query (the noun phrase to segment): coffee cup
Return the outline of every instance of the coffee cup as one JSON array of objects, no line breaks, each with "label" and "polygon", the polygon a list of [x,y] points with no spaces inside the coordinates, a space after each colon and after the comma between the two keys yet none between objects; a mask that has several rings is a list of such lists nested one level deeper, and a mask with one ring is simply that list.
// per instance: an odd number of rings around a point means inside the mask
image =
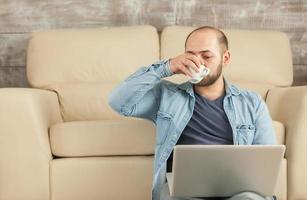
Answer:
[{"label": "coffee cup", "polygon": [[206,76],[210,73],[210,69],[204,66],[205,65],[200,65],[199,70],[199,72],[197,72],[191,67],[189,67],[189,69],[191,72],[192,73],[192,77],[189,77],[189,82],[193,83],[194,84],[199,82]]}]

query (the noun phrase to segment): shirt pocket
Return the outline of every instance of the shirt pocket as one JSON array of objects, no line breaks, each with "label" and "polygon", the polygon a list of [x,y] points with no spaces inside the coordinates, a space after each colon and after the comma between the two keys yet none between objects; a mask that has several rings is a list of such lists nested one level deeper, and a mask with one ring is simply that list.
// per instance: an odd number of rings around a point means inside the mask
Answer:
[{"label": "shirt pocket", "polygon": [[237,135],[238,143],[241,144],[249,145],[252,144],[254,138],[255,130],[255,126],[252,124],[240,124],[236,126],[237,131]]},{"label": "shirt pocket", "polygon": [[166,112],[160,111],[157,112],[156,129],[157,127],[156,134],[156,144],[159,145],[163,144],[165,141],[170,130],[173,118],[172,115]]}]

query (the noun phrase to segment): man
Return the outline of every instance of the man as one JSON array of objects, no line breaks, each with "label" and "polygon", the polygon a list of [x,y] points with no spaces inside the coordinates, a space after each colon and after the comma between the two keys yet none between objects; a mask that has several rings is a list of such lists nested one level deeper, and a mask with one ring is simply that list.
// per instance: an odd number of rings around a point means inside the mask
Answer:
[{"label": "man", "polygon": [[[257,93],[241,89],[229,83],[222,75],[222,71],[230,63],[230,55],[227,38],[221,30],[210,26],[205,26],[193,30],[186,39],[185,46],[185,53],[176,57],[159,61],[149,66],[141,68],[127,78],[109,94],[109,105],[121,115],[138,117],[150,120],[157,126],[152,195],[153,200],[162,200],[171,199],[175,200],[188,199],[213,199],[204,197],[194,198],[175,198],[169,196],[166,180],[166,172],[171,170],[172,156],[172,150],[176,144],[231,144],[235,145],[254,144],[276,144],[275,134],[272,125],[272,121],[265,103]],[[199,83],[195,84],[188,82],[178,84],[162,79],[175,74],[181,74],[192,76],[189,66],[197,71],[201,63],[210,69],[210,74],[202,79]],[[276,199],[276,197],[265,197],[259,194],[251,192],[242,192],[226,199],[233,200],[254,199],[258,200],[271,199]]]}]

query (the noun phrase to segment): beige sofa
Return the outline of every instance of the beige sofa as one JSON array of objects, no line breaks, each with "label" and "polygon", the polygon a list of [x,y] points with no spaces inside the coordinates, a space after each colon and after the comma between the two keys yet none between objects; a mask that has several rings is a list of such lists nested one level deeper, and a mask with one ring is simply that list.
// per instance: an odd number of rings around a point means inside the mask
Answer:
[{"label": "beige sofa", "polygon": [[[0,88],[0,200],[143,200],[151,198],[151,191],[153,164],[153,157],[155,145],[155,127],[149,120],[121,116],[111,109],[107,102],[109,92],[129,75],[142,66],[148,65],[162,58],[172,57],[184,51],[184,39],[193,27],[166,27],[161,34],[152,26],[112,27],[108,28],[52,30],[32,32],[27,53],[27,78],[33,88]],[[224,74],[230,81],[242,87],[258,91],[266,101],[273,119],[279,144],[286,144],[287,149],[275,194],[281,200],[300,200],[307,199],[307,144],[307,86],[291,87],[293,76],[290,46],[286,35],[280,32],[253,30],[224,30],[228,37],[232,62]],[[176,75],[165,79],[180,83],[187,80],[183,75]]]}]

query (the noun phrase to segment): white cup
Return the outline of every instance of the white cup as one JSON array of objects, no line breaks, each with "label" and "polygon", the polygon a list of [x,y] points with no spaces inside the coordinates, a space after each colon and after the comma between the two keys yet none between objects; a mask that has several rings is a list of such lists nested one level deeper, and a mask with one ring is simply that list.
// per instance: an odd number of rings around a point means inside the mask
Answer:
[{"label": "white cup", "polygon": [[191,79],[189,76],[189,82],[193,83],[195,84],[199,82],[206,76],[210,73],[210,69],[204,66],[205,65],[200,65],[199,70],[199,72],[197,72],[191,67],[189,67],[190,70],[192,74],[192,75]]}]

